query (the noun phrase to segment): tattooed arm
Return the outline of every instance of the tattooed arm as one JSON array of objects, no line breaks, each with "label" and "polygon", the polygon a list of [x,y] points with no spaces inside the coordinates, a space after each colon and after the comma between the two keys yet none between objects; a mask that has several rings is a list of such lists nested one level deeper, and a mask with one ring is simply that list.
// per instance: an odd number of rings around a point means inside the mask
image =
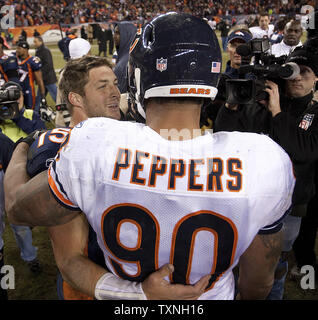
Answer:
[{"label": "tattooed arm", "polygon": [[47,171],[43,172],[31,179],[26,172],[27,152],[29,147],[27,143],[22,142],[17,145],[7,169],[4,180],[5,201],[6,211],[10,223],[20,225],[39,226],[51,226],[65,223],[78,216],[78,212],[66,209],[57,202],[49,189]]},{"label": "tattooed arm", "polygon": [[274,274],[282,249],[282,231],[272,234],[260,234],[256,236],[249,247],[240,258],[239,267],[239,278],[238,283],[239,295],[237,299],[251,300],[258,299],[266,299],[271,289],[274,282]]}]

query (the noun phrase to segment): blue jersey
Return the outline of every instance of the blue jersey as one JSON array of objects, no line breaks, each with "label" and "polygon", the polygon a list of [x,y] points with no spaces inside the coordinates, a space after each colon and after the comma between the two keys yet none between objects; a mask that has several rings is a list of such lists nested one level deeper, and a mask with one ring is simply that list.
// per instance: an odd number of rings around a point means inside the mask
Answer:
[{"label": "blue jersey", "polygon": [[0,58],[0,75],[2,80],[3,78],[6,82],[11,81],[13,81],[19,84],[20,84],[19,77],[18,69],[19,69],[18,61],[16,55],[12,54],[6,55],[8,54],[3,54]]},{"label": "blue jersey", "polygon": [[61,144],[71,130],[70,128],[57,128],[50,130],[43,133],[33,142],[28,151],[27,170],[28,176],[32,177],[43,171],[47,170],[51,161],[54,159],[59,149]]},{"label": "blue jersey", "polygon": [[[59,150],[62,143],[66,138],[71,130],[71,128],[57,128],[50,130],[43,133],[36,139],[30,147],[28,152],[27,169],[27,173],[32,177],[43,171],[47,170],[50,164],[54,159]],[[86,250],[87,255],[92,261],[106,269],[106,267],[103,253],[97,242],[96,234],[93,229],[89,225],[89,235]],[[69,289],[64,289],[69,286],[63,285],[63,281],[59,274],[58,281],[58,294],[61,299],[69,300]],[[80,294],[75,299],[82,299]]]},{"label": "blue jersey", "polygon": [[42,64],[40,58],[36,56],[28,56],[27,58],[22,61],[19,61],[19,69],[20,81],[23,92],[24,98],[24,103],[26,108],[30,109],[34,109],[35,105],[35,101],[36,97],[34,81],[34,73],[42,68]]}]

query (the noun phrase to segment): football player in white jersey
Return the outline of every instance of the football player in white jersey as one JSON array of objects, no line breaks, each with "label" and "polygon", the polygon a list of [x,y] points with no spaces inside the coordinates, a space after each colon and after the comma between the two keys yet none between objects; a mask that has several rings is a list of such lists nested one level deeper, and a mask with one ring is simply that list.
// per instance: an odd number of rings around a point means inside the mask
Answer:
[{"label": "football player in white jersey", "polygon": [[[105,118],[92,118],[77,125],[65,141],[48,174],[42,173],[30,180],[23,174],[22,166],[28,147],[24,142],[18,145],[5,177],[6,207],[11,222],[33,225],[53,225],[65,223],[75,218],[78,210],[83,211],[97,235],[98,242],[104,253],[106,265],[111,272],[91,276],[90,291],[99,299],[151,299],[160,297],[149,279],[148,275],[169,262],[175,269],[165,283],[192,285],[207,275],[209,281],[199,299],[234,299],[234,280],[232,269],[239,263],[238,299],[266,299],[274,279],[274,272],[281,250],[281,233],[282,221],[290,206],[295,181],[289,156],[279,146],[266,136],[248,133],[221,133],[200,135],[200,112],[205,99],[214,99],[221,66],[221,53],[217,38],[209,26],[202,20],[186,14],[169,13],[155,18],[140,31],[132,45],[128,68],[130,96],[136,113],[145,116],[146,124],[123,122]],[[82,106],[84,100],[79,92],[75,102]]]},{"label": "football player in white jersey", "polygon": [[[87,56],[81,59],[69,63],[60,90],[64,95],[63,99],[68,102],[67,107],[71,114],[71,120],[70,127],[74,126],[90,117],[103,116],[119,120],[121,116],[119,110],[120,93],[117,84],[117,79],[108,60],[104,58]],[[70,300],[84,300],[94,298],[82,293],[88,291],[83,284],[86,278],[85,274],[96,274],[96,269],[104,274],[106,272],[104,258],[96,239],[96,235],[88,225],[84,215],[80,213],[77,218],[65,224],[48,228],[57,265],[63,276],[64,282],[60,283],[62,278],[58,277],[58,295],[61,299]],[[63,140],[70,130],[65,128],[43,132],[31,145],[28,153],[27,172],[31,177],[47,169],[48,164],[58,151]],[[162,298],[176,297],[176,293],[180,299],[195,298],[204,288],[204,279],[195,286],[185,288],[170,286],[165,288],[168,295],[163,295]],[[168,264],[158,272],[153,274],[151,278],[155,281],[170,273]],[[85,102],[83,106],[79,106],[74,100],[77,92],[85,92]],[[81,278],[78,278],[78,272],[81,268]],[[75,82],[74,79],[81,79]]]},{"label": "football player in white jersey", "polygon": [[302,46],[301,38],[303,31],[300,20],[291,20],[285,25],[283,35],[283,40],[279,43],[272,45],[271,49],[272,53],[275,57],[279,57],[283,55],[288,55],[297,47]]},{"label": "football player in white jersey", "polygon": [[266,37],[270,38],[274,31],[274,25],[270,24],[270,21],[269,14],[265,12],[266,13],[261,13],[259,17],[259,26],[256,26],[249,28],[253,36],[253,38],[262,38]]}]

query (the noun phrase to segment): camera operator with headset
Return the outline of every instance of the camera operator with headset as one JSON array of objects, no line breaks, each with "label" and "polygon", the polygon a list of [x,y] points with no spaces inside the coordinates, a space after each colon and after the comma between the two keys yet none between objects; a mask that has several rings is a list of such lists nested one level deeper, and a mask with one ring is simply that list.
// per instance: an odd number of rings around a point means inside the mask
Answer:
[{"label": "camera operator with headset", "polygon": [[[276,270],[274,286],[267,299],[283,299],[284,284],[288,268],[287,260],[288,252],[292,250],[292,246],[299,232],[301,217],[306,216],[307,204],[315,194],[314,175],[314,164],[318,157],[318,102],[314,100],[313,95],[318,77],[318,58],[316,46],[302,46],[295,49],[287,58],[286,62],[292,62],[297,64],[300,70],[298,75],[293,75],[292,79],[287,80],[277,79],[279,86],[273,81],[265,80],[265,91],[268,95],[267,101],[258,101],[246,104],[228,103],[221,107],[215,123],[215,131],[243,131],[267,134],[282,147],[289,155],[293,163],[296,179],[291,211],[284,222],[284,242],[282,255]],[[238,93],[242,92],[242,88]]]},{"label": "camera operator with headset", "polygon": [[[237,79],[240,77],[239,70],[240,65],[245,61],[243,57],[236,52],[236,49],[239,45],[248,43],[252,39],[252,35],[248,28],[243,25],[236,28],[229,34],[226,47],[226,51],[228,54],[229,60],[227,61],[225,71],[221,74],[218,85],[218,92],[216,98],[208,105],[203,108],[200,122],[204,124],[204,128],[208,128],[212,127],[215,121],[219,108],[224,104],[226,97],[226,79]],[[255,77],[248,74],[246,76],[247,79]]]},{"label": "camera operator with headset", "polygon": [[25,109],[23,95],[21,87],[17,84],[13,82],[6,82],[0,89],[0,131],[10,138],[14,143],[21,138],[25,138],[29,134],[35,130],[40,129],[46,129],[44,122],[40,119],[37,113],[30,109]]},{"label": "camera operator with headset", "polygon": [[[297,277],[301,277],[304,275],[300,271],[301,267],[305,265],[313,266],[316,274],[316,282],[318,278],[318,263],[316,254],[315,249],[316,239],[317,237],[318,221],[318,159],[315,164],[315,173],[314,178],[316,190],[315,196],[311,200],[308,205],[306,216],[302,218],[301,223],[299,234],[293,246],[294,253],[296,262],[295,266],[291,270],[291,275]],[[317,29],[309,28],[307,31],[307,40],[306,44],[314,42],[312,45],[318,47],[318,34]],[[318,24],[318,8],[316,5],[315,11],[310,13],[310,18],[314,20],[314,25],[317,26]],[[318,101],[318,89],[314,94],[314,99]],[[307,23],[310,23],[310,20],[306,20]]]}]

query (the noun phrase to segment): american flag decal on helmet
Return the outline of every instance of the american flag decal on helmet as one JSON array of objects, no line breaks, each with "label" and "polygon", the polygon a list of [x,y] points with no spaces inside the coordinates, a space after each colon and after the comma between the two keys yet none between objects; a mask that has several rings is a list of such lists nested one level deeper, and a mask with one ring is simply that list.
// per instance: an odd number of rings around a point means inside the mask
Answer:
[{"label": "american flag decal on helmet", "polygon": [[156,69],[161,72],[165,71],[167,68],[167,59],[161,58],[159,59],[157,59],[156,62]]},{"label": "american flag decal on helmet", "polygon": [[211,74],[212,73],[220,73],[221,69],[221,63],[219,62],[212,62]]}]

